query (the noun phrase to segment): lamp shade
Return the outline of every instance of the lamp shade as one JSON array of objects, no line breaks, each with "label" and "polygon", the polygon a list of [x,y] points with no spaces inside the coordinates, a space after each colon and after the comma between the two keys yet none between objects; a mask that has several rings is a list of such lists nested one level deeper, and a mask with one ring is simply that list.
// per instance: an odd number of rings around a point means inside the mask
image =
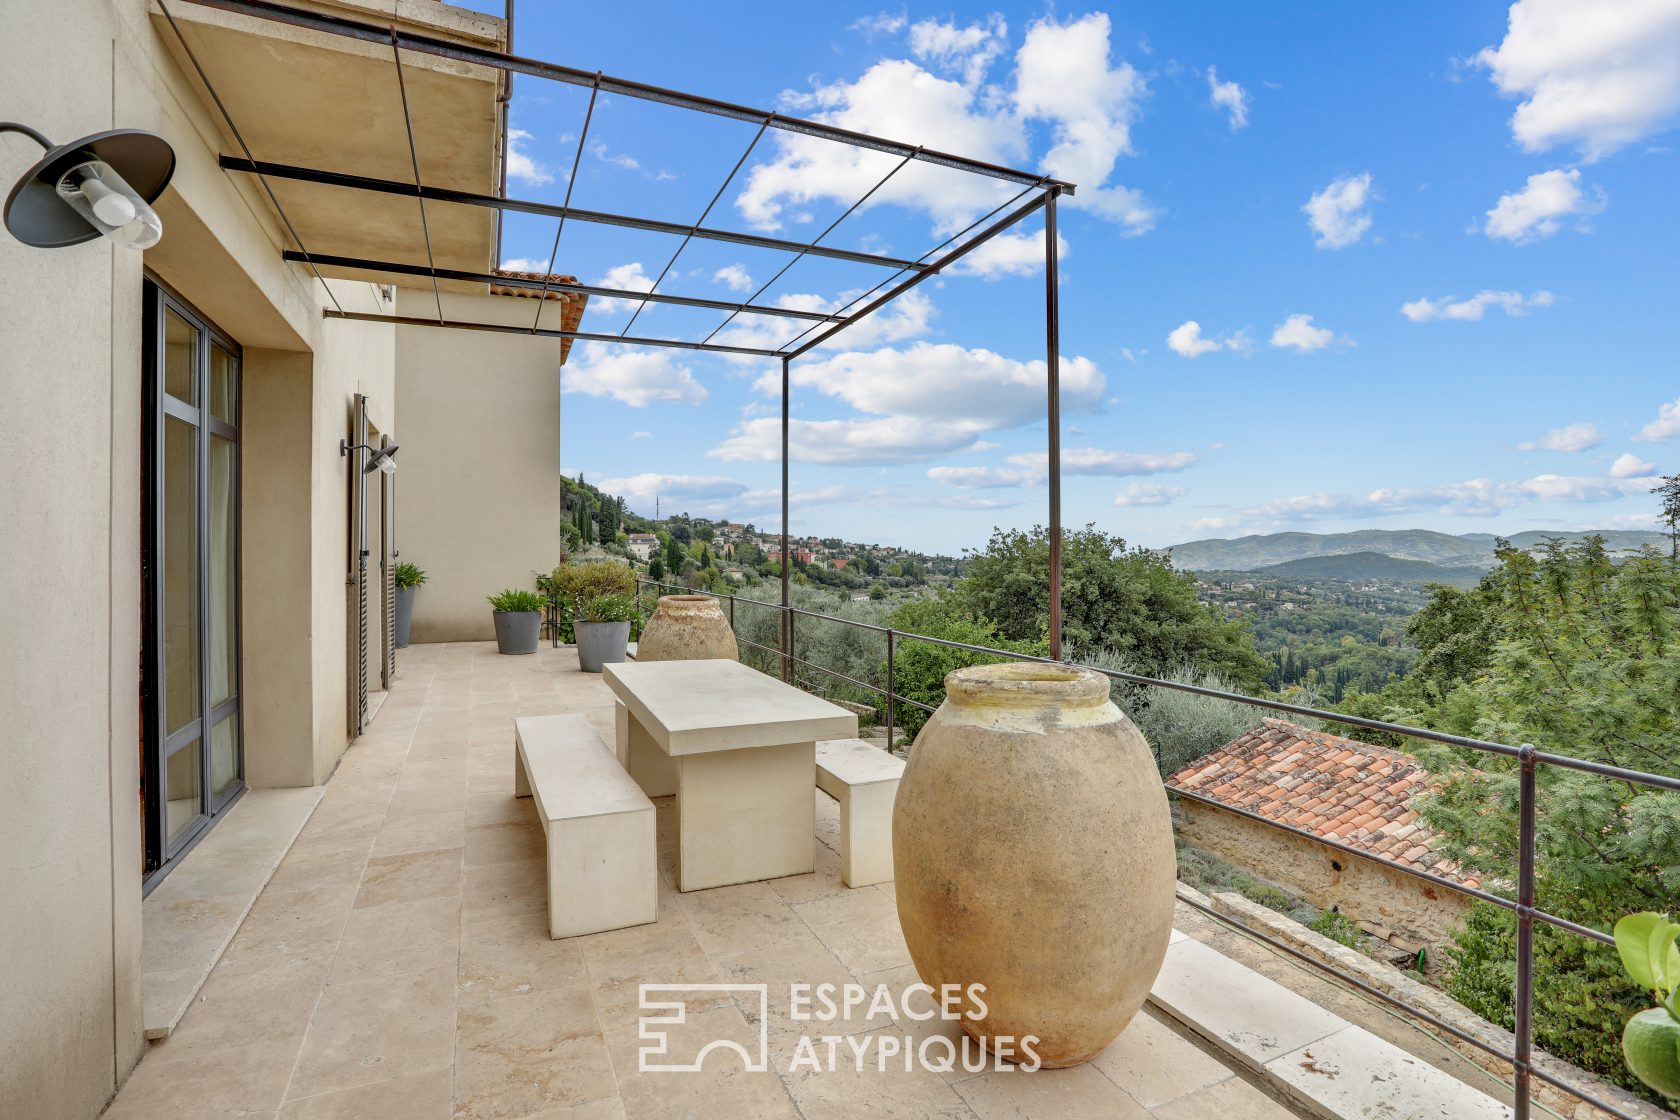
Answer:
[{"label": "lamp shade", "polygon": [[75,167],[96,160],[110,166],[148,205],[163,193],[175,169],[175,155],[169,144],[156,134],[136,129],[118,129],[95,134],[51,149],[14,185],[5,202],[4,225],[18,240],[35,247],[52,248],[74,245],[100,237],[102,233],[60,195],[56,187],[62,177]]}]

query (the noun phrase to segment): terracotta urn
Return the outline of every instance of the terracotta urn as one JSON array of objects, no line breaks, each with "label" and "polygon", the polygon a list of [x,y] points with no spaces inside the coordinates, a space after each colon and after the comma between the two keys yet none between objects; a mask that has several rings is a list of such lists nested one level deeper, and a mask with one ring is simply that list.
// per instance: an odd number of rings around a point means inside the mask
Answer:
[{"label": "terracotta urn", "polygon": [[643,629],[637,647],[636,657],[638,661],[709,659],[740,660],[735,637],[717,599],[711,596],[694,594],[663,595]]},{"label": "terracotta urn", "polygon": [[1060,1068],[1088,1061],[1116,1038],[1142,1005],[1164,958],[1171,932],[1176,870],[1168,802],[1147,743],[1140,731],[1110,700],[1108,680],[1097,672],[1063,665],[1012,663],[958,669],[945,677],[946,699],[913,744],[896,797],[892,832],[897,904],[904,937],[921,980],[933,987],[985,985],[978,1003],[965,994],[961,1027],[998,1056],[1030,1063],[1021,1042],[1032,1035],[1031,1050],[1045,1067]]}]

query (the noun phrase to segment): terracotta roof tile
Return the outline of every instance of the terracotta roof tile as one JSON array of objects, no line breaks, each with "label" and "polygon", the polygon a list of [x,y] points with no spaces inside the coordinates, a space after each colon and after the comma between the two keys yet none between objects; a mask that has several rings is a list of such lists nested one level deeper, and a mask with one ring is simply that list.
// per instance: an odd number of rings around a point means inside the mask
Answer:
[{"label": "terracotta roof tile", "polygon": [[[542,299],[563,303],[557,323],[550,315],[543,315],[545,329],[553,328],[568,331],[578,331],[588,299],[587,294],[533,288],[526,285],[504,285],[492,284],[489,291],[494,295]],[[502,269],[497,269],[491,274],[517,280],[574,284],[578,282],[576,276]],[[574,339],[566,338],[562,340],[562,365],[568,356]]]},{"label": "terracotta roof tile", "polygon": [[1377,858],[1425,870],[1473,887],[1481,883],[1433,850],[1431,834],[1409,802],[1412,796],[1426,791],[1431,778],[1408,755],[1373,745],[1306,729],[1283,720],[1265,719],[1260,725],[1222,747],[1190,763],[1167,781],[1168,788],[1194,793],[1365,851]]}]

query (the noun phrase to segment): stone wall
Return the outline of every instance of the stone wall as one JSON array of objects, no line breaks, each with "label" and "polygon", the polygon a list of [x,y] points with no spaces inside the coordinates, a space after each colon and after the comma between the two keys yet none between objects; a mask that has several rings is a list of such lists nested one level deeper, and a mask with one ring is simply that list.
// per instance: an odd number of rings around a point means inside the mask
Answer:
[{"label": "stone wall", "polygon": [[1335,909],[1361,924],[1369,932],[1409,951],[1446,942],[1469,908],[1470,898],[1397,870],[1377,859],[1350,855],[1320,843],[1251,820],[1246,817],[1184,798],[1180,800],[1180,836],[1189,844],[1212,853],[1258,878],[1278,886],[1322,909]]}]

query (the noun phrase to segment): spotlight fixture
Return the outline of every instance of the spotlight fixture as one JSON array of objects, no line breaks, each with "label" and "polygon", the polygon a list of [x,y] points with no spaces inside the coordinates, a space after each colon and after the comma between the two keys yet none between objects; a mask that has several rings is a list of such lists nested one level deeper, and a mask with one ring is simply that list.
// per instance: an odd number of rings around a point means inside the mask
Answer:
[{"label": "spotlight fixture", "polygon": [[22,133],[42,146],[46,154],[28,170],[9,192],[4,209],[5,226],[21,243],[50,249],[78,244],[102,235],[136,251],[150,248],[162,238],[162,221],[150,205],[166,188],[176,165],[171,145],[153,133],[135,129],[120,129],[97,133],[57,147],[42,132],[20,123],[0,121],[0,132]]},{"label": "spotlight fixture", "polygon": [[361,449],[370,452],[369,457],[361,470],[364,475],[379,470],[387,474],[393,474],[398,470],[394,458],[399,446],[394,444],[379,449],[365,444],[352,444],[347,440],[341,440],[341,455],[348,455],[351,450]]}]

